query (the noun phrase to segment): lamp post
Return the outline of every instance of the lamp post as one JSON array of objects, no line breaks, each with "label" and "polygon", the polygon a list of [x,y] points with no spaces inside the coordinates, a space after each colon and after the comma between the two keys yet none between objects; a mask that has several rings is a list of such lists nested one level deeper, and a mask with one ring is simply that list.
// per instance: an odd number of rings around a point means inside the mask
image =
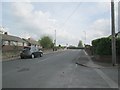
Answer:
[{"label": "lamp post", "polygon": [[86,41],[86,31],[83,31],[85,35],[84,45],[85,47]]},{"label": "lamp post", "polygon": [[111,29],[112,37],[112,65],[115,66],[116,64],[116,44],[115,31],[115,27],[114,14],[114,0],[111,0],[111,25],[112,23],[111,27],[112,31]]}]

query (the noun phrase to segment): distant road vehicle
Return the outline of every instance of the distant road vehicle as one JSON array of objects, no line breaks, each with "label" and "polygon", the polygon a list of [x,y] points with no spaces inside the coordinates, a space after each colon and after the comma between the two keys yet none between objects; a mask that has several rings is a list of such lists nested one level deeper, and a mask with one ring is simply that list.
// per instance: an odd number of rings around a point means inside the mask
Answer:
[{"label": "distant road vehicle", "polygon": [[38,48],[34,46],[28,46],[24,47],[25,48],[21,51],[20,55],[21,59],[28,58],[42,57],[43,53],[42,50],[41,50]]}]

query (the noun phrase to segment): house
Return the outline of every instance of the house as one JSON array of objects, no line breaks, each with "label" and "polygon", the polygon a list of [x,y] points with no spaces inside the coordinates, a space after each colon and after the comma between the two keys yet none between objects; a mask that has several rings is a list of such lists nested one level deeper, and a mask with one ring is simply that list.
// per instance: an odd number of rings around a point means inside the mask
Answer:
[{"label": "house", "polygon": [[20,51],[22,50],[24,46],[27,46],[27,43],[19,37],[10,35],[7,34],[7,32],[3,34],[0,34],[1,38],[1,42],[0,40],[2,47],[1,45],[2,49],[2,57],[4,58],[8,58],[19,55]]},{"label": "house", "polygon": [[26,46],[27,44],[25,41],[20,38],[16,36],[12,36],[7,34],[0,34],[2,37],[2,47],[7,46]]},{"label": "house", "polygon": [[[115,37],[118,38],[120,38],[120,31],[116,33],[115,32]],[[110,35],[109,38],[112,39],[112,35]]]},{"label": "house", "polygon": [[1,39],[0,43],[2,44],[0,44],[2,48],[2,58],[5,59],[5,58],[18,57],[20,55],[20,51],[25,47],[23,46],[34,46],[40,48],[42,48],[38,42],[30,38],[26,39],[22,39],[22,38],[16,36],[8,35],[6,31],[4,34],[0,33],[0,39],[1,37],[0,41]]},{"label": "house", "polygon": [[27,46],[35,46],[41,48],[42,48],[38,42],[39,41],[34,40],[30,38],[26,39],[23,38],[23,39],[27,44]]},{"label": "house", "polygon": [[117,38],[120,38],[120,31],[116,34]]}]

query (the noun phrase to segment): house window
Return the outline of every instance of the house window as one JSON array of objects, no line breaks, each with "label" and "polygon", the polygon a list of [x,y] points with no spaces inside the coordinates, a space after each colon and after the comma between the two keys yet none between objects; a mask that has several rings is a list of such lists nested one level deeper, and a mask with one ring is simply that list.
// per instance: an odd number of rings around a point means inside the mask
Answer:
[{"label": "house window", "polygon": [[2,45],[9,45],[9,41],[4,41],[3,39]]},{"label": "house window", "polygon": [[17,46],[17,42],[13,41],[10,41],[10,45],[13,46]]},{"label": "house window", "polygon": [[23,46],[23,43],[22,42],[18,42],[18,46]]},{"label": "house window", "polygon": [[24,46],[27,46],[27,43],[24,43]]}]

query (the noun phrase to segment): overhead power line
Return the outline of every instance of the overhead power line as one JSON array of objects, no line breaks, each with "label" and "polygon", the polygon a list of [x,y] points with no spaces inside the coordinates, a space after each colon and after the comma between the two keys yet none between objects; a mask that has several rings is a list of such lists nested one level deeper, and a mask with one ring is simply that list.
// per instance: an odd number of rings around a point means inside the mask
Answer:
[{"label": "overhead power line", "polygon": [[66,18],[64,23],[62,25],[62,29],[64,27],[67,22],[75,13],[79,7],[81,3],[81,1],[75,8],[70,15]]}]

